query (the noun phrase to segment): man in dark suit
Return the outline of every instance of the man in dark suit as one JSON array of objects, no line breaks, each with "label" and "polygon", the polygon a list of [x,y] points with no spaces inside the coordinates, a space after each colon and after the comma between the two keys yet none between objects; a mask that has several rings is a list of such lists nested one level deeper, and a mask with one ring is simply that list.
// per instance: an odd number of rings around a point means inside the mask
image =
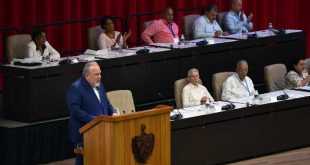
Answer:
[{"label": "man in dark suit", "polygon": [[[69,128],[69,139],[73,142],[75,146],[82,147],[83,141],[83,136],[79,133],[79,129],[84,125],[94,119],[100,115],[107,115],[112,116],[116,114],[106,95],[105,90],[101,82],[101,71],[99,65],[95,62],[88,62],[85,66],[83,72],[83,76],[70,85],[66,97],[67,101],[67,105],[70,113]],[[80,165],[83,164],[83,158],[81,155],[77,154],[76,160],[76,164]]]}]

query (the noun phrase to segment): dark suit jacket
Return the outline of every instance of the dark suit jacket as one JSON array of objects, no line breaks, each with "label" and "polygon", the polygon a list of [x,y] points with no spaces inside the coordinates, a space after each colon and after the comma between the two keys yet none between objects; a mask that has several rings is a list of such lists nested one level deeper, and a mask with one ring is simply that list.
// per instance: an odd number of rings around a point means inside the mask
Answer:
[{"label": "dark suit jacket", "polygon": [[80,128],[87,123],[95,118],[100,115],[112,115],[114,112],[114,110],[108,99],[104,88],[102,84],[100,84],[99,89],[101,103],[98,99],[93,89],[83,76],[76,81],[72,84],[70,86],[67,92],[67,96],[66,97],[68,109],[70,113],[69,128],[69,137],[71,141],[75,143],[79,143],[83,142],[82,136],[79,132],[79,128]]}]

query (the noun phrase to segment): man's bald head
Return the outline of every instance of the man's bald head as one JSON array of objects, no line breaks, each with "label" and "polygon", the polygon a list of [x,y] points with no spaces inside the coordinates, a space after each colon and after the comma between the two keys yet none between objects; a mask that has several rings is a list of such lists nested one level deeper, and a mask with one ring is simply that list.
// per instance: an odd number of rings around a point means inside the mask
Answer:
[{"label": "man's bald head", "polygon": [[241,60],[237,63],[236,72],[238,75],[239,79],[243,81],[247,75],[248,73],[248,64],[245,60]]},{"label": "man's bald head", "polygon": [[164,19],[168,22],[166,23],[172,23],[173,21],[173,9],[170,7],[165,7],[163,10],[163,14],[162,14]]},{"label": "man's bald head", "polygon": [[242,0],[231,0],[231,10],[235,12],[241,12],[242,8]]}]

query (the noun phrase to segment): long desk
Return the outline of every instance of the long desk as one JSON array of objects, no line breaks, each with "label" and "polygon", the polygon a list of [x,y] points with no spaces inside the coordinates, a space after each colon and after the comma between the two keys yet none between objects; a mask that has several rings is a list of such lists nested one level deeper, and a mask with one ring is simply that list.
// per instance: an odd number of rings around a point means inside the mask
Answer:
[{"label": "long desk", "polygon": [[[219,108],[214,111],[207,110],[201,111],[199,106],[185,109],[180,111],[185,118],[177,121],[172,121],[171,146],[172,165],[182,165],[193,164],[198,165],[217,164],[221,164],[244,159],[287,150],[310,145],[310,132],[308,131],[310,126],[310,92],[305,92],[290,90],[286,90],[290,98],[295,97],[292,99],[271,103],[266,102],[262,105],[245,107],[246,104],[236,104],[237,109],[228,111],[219,110],[221,106],[229,103],[219,103]],[[283,94],[282,90],[272,93],[260,95],[266,100],[272,97]],[[250,102],[239,99],[233,101],[243,103]]]},{"label": "long desk", "polygon": [[[267,36],[260,38],[212,44],[207,46],[170,49],[165,49],[159,52],[141,55],[135,55],[109,59],[97,60],[102,70],[102,80],[107,91],[122,89],[128,89],[132,91],[136,105],[146,103],[163,100],[159,93],[168,99],[174,98],[174,84],[175,80],[186,77],[187,70],[191,68],[198,68],[204,85],[212,92],[211,82],[212,74],[223,71],[233,71],[238,60],[243,59],[247,60],[250,66],[249,76],[253,79],[254,84],[264,84],[264,77],[263,70],[264,66],[271,64],[278,63],[290,64],[291,56],[305,56],[305,34],[301,31],[292,31],[285,35],[271,36]],[[28,122],[60,117],[68,115],[65,99],[65,95],[68,85],[79,77],[85,63],[80,61],[80,63],[68,65],[59,65],[55,64],[37,67],[21,67],[9,65],[4,65],[0,67],[0,71],[4,73],[4,114],[6,119]]]}]

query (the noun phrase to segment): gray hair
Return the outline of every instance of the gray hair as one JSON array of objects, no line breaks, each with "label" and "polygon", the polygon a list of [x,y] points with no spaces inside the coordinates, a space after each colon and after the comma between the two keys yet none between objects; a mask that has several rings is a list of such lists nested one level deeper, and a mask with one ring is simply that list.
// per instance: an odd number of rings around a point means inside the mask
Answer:
[{"label": "gray hair", "polygon": [[194,68],[193,68],[189,70],[188,71],[188,77],[189,77],[194,73],[192,72],[196,72],[199,73],[198,69]]},{"label": "gray hair", "polygon": [[237,69],[243,64],[247,64],[248,65],[247,61],[243,60],[239,60],[241,61],[238,61],[236,68]]},{"label": "gray hair", "polygon": [[82,77],[86,77],[89,73],[90,71],[90,67],[94,65],[95,65],[99,66],[97,62],[91,61],[93,62],[87,62],[84,67],[82,75],[84,76]]}]

